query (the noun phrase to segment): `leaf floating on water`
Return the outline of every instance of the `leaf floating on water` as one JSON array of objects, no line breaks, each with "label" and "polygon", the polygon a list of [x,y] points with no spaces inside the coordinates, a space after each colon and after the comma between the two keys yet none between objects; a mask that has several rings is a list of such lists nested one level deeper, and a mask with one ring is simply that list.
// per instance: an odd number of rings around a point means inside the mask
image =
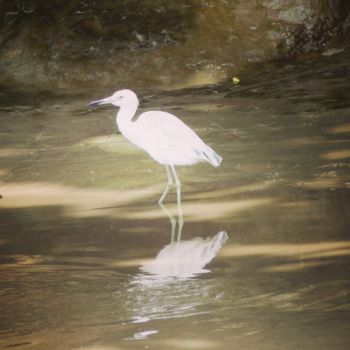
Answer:
[{"label": "leaf floating on water", "polygon": [[237,85],[240,84],[240,79],[238,77],[234,76],[232,79],[233,84]]},{"label": "leaf floating on water", "polygon": [[135,35],[137,39],[141,42],[145,41],[144,40],[144,39],[143,35],[136,32],[135,31]]}]

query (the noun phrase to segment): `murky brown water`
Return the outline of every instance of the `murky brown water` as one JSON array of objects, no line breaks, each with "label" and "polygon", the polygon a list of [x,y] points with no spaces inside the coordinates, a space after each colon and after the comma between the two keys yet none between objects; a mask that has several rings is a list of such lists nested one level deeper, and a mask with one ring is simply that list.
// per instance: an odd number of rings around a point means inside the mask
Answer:
[{"label": "murky brown water", "polygon": [[[120,134],[115,135],[114,113],[113,109],[89,110],[84,107],[88,101],[105,95],[106,91],[82,92],[69,95],[46,92],[24,94],[6,87],[1,94],[0,134],[1,188],[0,212],[1,292],[0,345],[5,349],[247,349],[349,349],[350,320],[349,275],[350,251],[349,231],[350,215],[350,120],[350,64],[346,58],[329,57],[322,62],[275,66],[247,77],[241,77],[241,86],[224,85],[200,89],[162,93],[141,92],[144,108],[160,108],[175,113],[200,134],[225,160],[217,170],[205,164],[179,169],[178,173],[183,182],[183,208],[185,223],[180,244],[169,245],[171,238],[170,218],[155,204],[164,186],[165,172],[145,154],[126,142]],[[225,230],[229,238],[209,256],[203,250],[208,242],[195,237],[212,238]],[[168,211],[176,213],[173,193],[166,202]]]}]

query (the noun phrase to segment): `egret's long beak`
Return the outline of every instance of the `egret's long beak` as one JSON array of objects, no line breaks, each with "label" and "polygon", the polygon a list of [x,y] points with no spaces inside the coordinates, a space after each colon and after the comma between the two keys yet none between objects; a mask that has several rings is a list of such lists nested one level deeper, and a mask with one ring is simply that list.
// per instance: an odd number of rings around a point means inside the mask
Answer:
[{"label": "egret's long beak", "polygon": [[103,99],[90,102],[90,103],[86,106],[91,107],[102,105],[109,104],[110,102],[110,97],[108,97]]}]

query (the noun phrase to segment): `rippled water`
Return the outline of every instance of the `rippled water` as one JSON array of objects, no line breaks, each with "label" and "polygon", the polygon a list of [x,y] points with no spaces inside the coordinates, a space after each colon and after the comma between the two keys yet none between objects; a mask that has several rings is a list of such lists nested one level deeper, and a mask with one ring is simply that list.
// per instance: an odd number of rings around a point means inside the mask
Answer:
[{"label": "rippled water", "polygon": [[[349,300],[350,134],[350,65],[346,57],[336,56],[313,62],[270,66],[242,78],[239,87],[229,84],[169,92],[140,91],[143,109],[162,108],[179,116],[224,158],[224,164],[216,169],[204,164],[178,169],[183,185],[183,208],[185,224],[179,241],[167,214],[155,204],[163,188],[166,175],[162,168],[115,133],[113,109],[88,110],[85,103],[110,92],[21,92],[9,87],[2,89],[0,123],[1,198],[0,202],[1,304],[0,332],[2,348],[33,349],[296,349],[348,349],[350,344]],[[175,194],[167,198],[166,209],[176,218]],[[209,241],[222,234],[219,245],[208,253]]]}]

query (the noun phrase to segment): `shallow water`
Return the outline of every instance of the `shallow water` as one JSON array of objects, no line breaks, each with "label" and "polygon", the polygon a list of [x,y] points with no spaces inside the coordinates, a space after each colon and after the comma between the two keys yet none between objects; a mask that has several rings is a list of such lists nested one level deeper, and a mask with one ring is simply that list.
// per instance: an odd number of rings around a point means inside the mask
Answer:
[{"label": "shallow water", "polygon": [[[0,210],[1,294],[0,345],[5,349],[264,349],[348,349],[350,344],[349,293],[350,141],[349,60],[336,56],[315,62],[271,66],[241,78],[241,85],[235,86],[229,84],[171,92],[141,91],[143,109],[162,108],[179,116],[224,158],[222,166],[216,169],[204,164],[178,169],[183,185],[183,208],[185,222],[180,242],[184,248],[174,253],[178,243],[170,244],[172,227],[168,215],[155,204],[163,188],[166,175],[162,168],[115,133],[114,112],[111,108],[85,109],[86,102],[104,96],[105,92],[19,92],[9,87],[4,88],[1,97],[0,131],[1,191]],[[229,236],[202,265],[202,272],[194,268],[203,254],[203,239],[224,231]],[[175,196],[170,194],[165,208],[176,218]],[[164,254],[172,249],[172,259],[164,261]]]}]

